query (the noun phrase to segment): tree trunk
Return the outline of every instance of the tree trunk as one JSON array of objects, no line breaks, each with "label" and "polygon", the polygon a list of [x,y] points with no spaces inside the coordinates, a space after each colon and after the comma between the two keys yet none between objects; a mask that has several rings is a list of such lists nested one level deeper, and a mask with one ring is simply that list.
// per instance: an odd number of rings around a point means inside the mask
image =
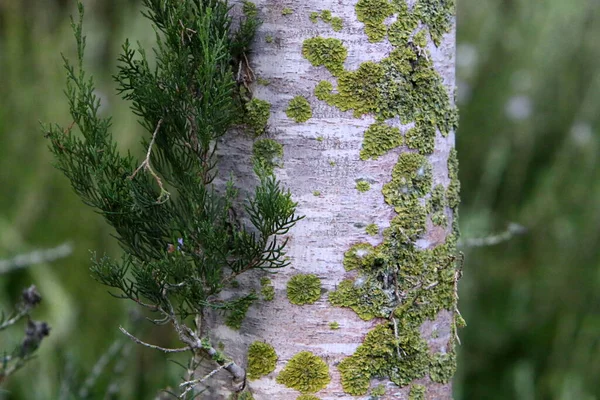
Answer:
[{"label": "tree trunk", "polygon": [[[263,280],[262,297],[249,308],[238,332],[225,325],[221,315],[210,315],[207,322],[215,341],[221,341],[226,354],[249,371],[246,389],[258,400],[289,400],[308,393],[320,399],[451,399],[451,379],[455,366],[456,325],[462,321],[456,309],[456,281],[460,275],[456,260],[458,184],[456,175],[454,85],[454,8],[452,0],[417,0],[405,5],[403,0],[334,1],[330,0],[257,0],[256,5],[263,22],[248,60],[256,77],[251,87],[253,97],[271,103],[270,116],[264,136],[254,139],[233,131],[221,148],[221,172],[233,172],[237,184],[249,187],[256,181],[250,160],[257,142],[269,138],[283,145],[284,156],[275,174],[291,192],[298,205],[298,214],[306,216],[288,233],[289,266]],[[212,381],[209,399],[227,399],[232,393],[229,376],[219,373],[222,384]],[[255,344],[249,358],[249,347],[256,342],[272,345],[277,357],[274,371],[270,372],[267,346]],[[241,287],[257,279],[240,277]],[[297,95],[308,100],[312,117],[301,99]],[[274,299],[268,302],[271,285],[274,289]],[[254,157],[264,157],[255,148]]]}]

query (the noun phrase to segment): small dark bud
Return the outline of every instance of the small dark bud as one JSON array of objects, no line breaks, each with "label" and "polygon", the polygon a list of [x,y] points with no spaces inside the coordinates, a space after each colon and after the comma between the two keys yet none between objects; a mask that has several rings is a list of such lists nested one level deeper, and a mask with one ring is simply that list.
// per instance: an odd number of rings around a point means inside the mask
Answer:
[{"label": "small dark bud", "polygon": [[35,285],[31,285],[29,288],[25,289],[22,293],[22,300],[26,307],[32,307],[40,303],[42,299],[42,298]]},{"label": "small dark bud", "polygon": [[49,325],[45,322],[37,322],[29,319],[25,331],[25,336],[22,343],[21,350],[22,355],[26,355],[30,354],[39,347],[39,345],[43,338],[49,335],[50,331]]}]

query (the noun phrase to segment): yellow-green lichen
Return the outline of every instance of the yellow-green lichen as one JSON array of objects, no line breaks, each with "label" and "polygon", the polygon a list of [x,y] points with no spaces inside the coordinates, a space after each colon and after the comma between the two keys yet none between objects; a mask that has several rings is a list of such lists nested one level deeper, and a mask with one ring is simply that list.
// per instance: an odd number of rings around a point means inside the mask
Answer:
[{"label": "yellow-green lichen", "polygon": [[337,32],[341,31],[343,28],[343,20],[339,17],[333,17],[331,20],[331,25],[333,30]]},{"label": "yellow-green lichen", "polygon": [[331,82],[327,81],[320,81],[316,86],[314,92],[315,96],[320,100],[329,102],[330,96],[333,89],[333,86]]},{"label": "yellow-green lichen", "polygon": [[387,376],[391,381],[399,386],[405,386],[413,380],[425,376],[429,362],[427,343],[420,336],[418,330],[408,330],[398,329],[397,336],[391,323],[385,323],[379,325],[367,334],[366,338],[353,355],[341,361],[338,367],[342,376],[342,385],[345,392],[356,396],[366,394],[369,388],[371,378],[377,376]]},{"label": "yellow-green lichen", "polygon": [[336,321],[334,321],[329,323],[329,326],[331,330],[338,330],[340,327],[339,323]]},{"label": "yellow-green lichen", "polygon": [[[432,171],[426,155],[433,153],[436,135],[446,136],[457,127],[457,113],[442,79],[435,69],[427,47],[428,33],[437,46],[443,34],[452,28],[454,0],[417,0],[411,10],[405,0],[359,0],[355,7],[357,19],[362,22],[369,41],[381,41],[387,36],[393,48],[388,57],[381,60],[364,62],[354,70],[345,70],[343,66],[347,53],[341,42],[319,37],[305,40],[304,56],[315,66],[323,65],[337,77],[337,88],[329,81],[321,81],[315,88],[315,97],[342,111],[352,110],[355,117],[371,114],[377,122],[366,131],[361,159],[368,161],[404,144],[415,152],[400,155],[392,173],[392,179],[382,189],[386,202],[394,207],[396,214],[389,227],[383,230],[383,242],[375,247],[365,244],[355,245],[344,256],[345,269],[358,271],[356,278],[343,280],[329,296],[331,304],[351,308],[363,319],[383,318],[390,322],[379,325],[368,334],[364,342],[353,355],[343,360],[339,365],[344,391],[353,395],[367,394],[372,377],[386,377],[398,385],[404,386],[428,374],[439,381],[449,379],[454,368],[454,331],[449,340],[447,355],[430,355],[426,343],[420,336],[419,328],[426,319],[434,319],[441,310],[455,311],[456,243],[458,235],[457,210],[459,189],[455,164],[455,153],[451,153],[448,162],[450,184],[443,194],[438,188],[432,194]],[[454,232],[446,238],[446,242],[433,248],[421,249],[415,243],[425,235],[430,212],[434,223],[442,223],[441,203],[453,210],[452,224]],[[414,126],[404,135],[384,135],[385,122],[390,119]],[[455,331],[459,319],[455,313],[453,327]]]},{"label": "yellow-green lichen", "polygon": [[329,164],[332,168],[333,167],[336,165],[336,162],[332,160],[329,160]]},{"label": "yellow-green lichen", "polygon": [[324,141],[324,137],[322,136],[317,136],[316,139],[318,142],[322,142]]},{"label": "yellow-green lichen", "polygon": [[392,23],[390,25],[388,29],[388,38],[391,44],[397,47],[407,45],[413,32],[419,26],[419,19],[417,15],[409,11],[408,6],[405,1],[396,1],[395,6],[396,20]]},{"label": "yellow-green lichen", "polygon": [[356,189],[360,192],[366,192],[370,190],[370,184],[368,181],[362,180],[358,180],[356,183]]},{"label": "yellow-green lichen", "polygon": [[411,387],[409,395],[409,400],[425,400],[426,388],[424,385],[419,384],[415,384],[411,386]]},{"label": "yellow-green lichen", "polygon": [[312,304],[316,302],[321,296],[321,281],[315,274],[296,274],[287,282],[287,296],[289,301],[293,304],[299,305]]},{"label": "yellow-green lichen", "polygon": [[375,224],[369,224],[365,229],[366,233],[371,236],[376,236],[379,232],[379,227]]},{"label": "yellow-green lichen", "polygon": [[294,11],[290,8],[288,7],[284,7],[286,8],[283,8],[281,13],[285,16],[293,14]]},{"label": "yellow-green lichen", "polygon": [[240,393],[232,393],[228,398],[228,400],[255,400],[255,399],[252,393],[246,390]]},{"label": "yellow-green lichen", "polygon": [[[403,124],[414,122],[416,126],[406,133],[406,143],[408,147],[418,150],[421,154],[430,154],[433,150],[434,139],[438,129],[444,136],[457,127],[457,111],[451,104],[442,80],[435,70],[429,57],[425,56],[427,50],[419,50],[414,44],[392,50],[390,56],[377,63],[370,61],[363,63],[354,71],[335,69],[338,80],[337,94],[333,92],[334,86],[328,81],[321,81],[315,88],[315,97],[343,111],[353,110],[355,118],[367,114],[373,114],[380,122],[397,116]],[[324,65],[327,60],[319,59],[314,65]],[[328,61],[339,66],[335,61]],[[315,38],[323,41],[329,39]]]},{"label": "yellow-green lichen", "polygon": [[274,42],[274,38],[271,34],[267,34],[265,37],[265,42],[270,44]]},{"label": "yellow-green lichen", "polygon": [[256,83],[263,86],[267,86],[270,85],[270,81],[261,77],[257,77],[256,79]]},{"label": "yellow-green lichen", "polygon": [[323,21],[327,23],[330,23],[332,19],[332,14],[330,10],[322,10],[320,16]]},{"label": "yellow-green lichen", "polygon": [[390,300],[388,294],[383,291],[378,283],[370,278],[361,278],[354,281],[350,280],[344,280],[338,285],[336,290],[329,293],[329,300],[332,305],[340,307],[347,307],[355,311],[360,318],[364,320],[370,320],[377,317],[383,318],[389,315],[391,311]]},{"label": "yellow-green lichen", "polygon": [[343,72],[344,68],[343,64],[347,57],[347,51],[340,39],[316,37],[307,39],[303,42],[302,55],[314,66],[324,66],[335,76]]},{"label": "yellow-green lichen", "polygon": [[277,382],[305,394],[310,393],[314,393],[326,387],[330,381],[329,369],[327,364],[319,357],[308,351],[302,351],[291,358],[281,372],[277,377]]},{"label": "yellow-green lichen", "polygon": [[314,191],[313,192],[313,196],[317,197],[321,196],[321,192],[317,190],[316,190]]},{"label": "yellow-green lichen", "polygon": [[376,159],[392,149],[401,146],[403,142],[403,138],[399,129],[395,127],[391,127],[383,122],[377,122],[379,123],[372,124],[365,132],[364,138],[360,155],[361,160]]},{"label": "yellow-green lichen", "polygon": [[377,397],[384,396],[386,392],[386,388],[385,385],[381,384],[371,390],[371,395]]},{"label": "yellow-green lichen", "polygon": [[255,341],[248,347],[248,358],[247,377],[251,380],[255,380],[267,375],[275,370],[276,364],[278,358],[273,346],[267,343]]},{"label": "yellow-green lichen", "polygon": [[319,400],[321,399],[316,396],[312,395],[301,395],[295,400]]},{"label": "yellow-green lichen", "polygon": [[298,123],[305,122],[312,117],[312,110],[310,104],[306,98],[302,96],[296,96],[290,101],[286,110],[286,115],[293,120]]},{"label": "yellow-green lichen", "polygon": [[359,0],[355,7],[357,19],[365,25],[365,32],[370,42],[378,42],[384,39],[388,29],[384,23],[385,19],[391,16],[394,10],[391,3],[387,0]]},{"label": "yellow-green lichen", "polygon": [[243,0],[242,10],[245,16],[250,17],[256,17],[258,14],[258,10],[256,4],[250,1],[246,0]]},{"label": "yellow-green lichen", "polygon": [[267,301],[271,301],[274,299],[275,293],[274,287],[272,284],[270,279],[266,277],[262,277],[264,278],[261,278],[261,296],[262,294],[264,300]]},{"label": "yellow-green lichen", "polygon": [[458,178],[458,161],[456,149],[452,148],[450,152],[448,159],[448,176],[450,179],[450,183],[447,190],[446,197],[448,202],[448,206],[453,209],[457,208],[460,201],[460,182]]},{"label": "yellow-green lichen", "polygon": [[422,22],[427,25],[432,39],[436,46],[440,44],[443,34],[449,32],[452,26],[455,12],[455,0],[419,0],[415,6],[415,13],[417,13]]},{"label": "yellow-green lichen", "polygon": [[253,161],[257,169],[267,174],[273,174],[275,167],[282,167],[283,151],[283,145],[272,139],[259,139],[253,143]]},{"label": "yellow-green lichen", "polygon": [[431,220],[434,225],[439,226],[445,226],[447,222],[446,213],[445,215],[446,207],[446,201],[445,190],[442,185],[436,185],[432,192],[428,203],[429,207],[429,211],[431,215]]},{"label": "yellow-green lichen", "polygon": [[315,24],[318,23],[319,16],[320,16],[319,12],[313,11],[312,13],[311,11],[309,18],[311,22]]},{"label": "yellow-green lichen", "polygon": [[364,268],[369,261],[370,257],[374,251],[374,247],[367,243],[360,243],[353,245],[350,249],[345,252],[343,262],[344,268],[348,271]]},{"label": "yellow-green lichen", "polygon": [[432,178],[431,166],[426,157],[415,153],[402,153],[399,157],[392,171],[392,180],[383,186],[382,192],[387,203],[393,206],[401,206],[404,201],[421,197],[428,193],[431,188]]},{"label": "yellow-green lichen", "polygon": [[256,298],[255,296],[246,296],[246,297],[236,300],[235,303],[230,310],[229,309],[225,321],[225,325],[235,330],[239,330],[249,308],[252,304]]},{"label": "yellow-green lichen", "polygon": [[253,98],[245,104],[245,123],[255,136],[260,136],[265,132],[270,115],[271,108],[271,104],[264,100]]},{"label": "yellow-green lichen", "polygon": [[448,383],[452,378],[457,367],[456,362],[456,355],[454,351],[448,353],[438,353],[432,356],[429,369],[429,374],[432,381],[440,383]]}]

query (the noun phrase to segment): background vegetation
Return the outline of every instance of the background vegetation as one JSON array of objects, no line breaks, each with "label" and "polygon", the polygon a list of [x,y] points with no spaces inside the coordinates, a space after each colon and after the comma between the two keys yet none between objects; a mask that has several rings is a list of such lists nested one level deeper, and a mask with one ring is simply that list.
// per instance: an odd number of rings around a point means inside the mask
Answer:
[{"label": "background vegetation", "polygon": [[[493,246],[463,248],[467,256],[461,286],[461,309],[469,325],[461,333],[463,343],[455,388],[455,399],[600,399],[600,386],[596,382],[600,372],[600,273],[599,266],[600,206],[599,118],[600,94],[600,6],[596,1],[458,0],[458,96],[462,114],[458,141],[462,186],[461,227],[465,240],[504,231],[511,222],[525,226],[528,232]],[[67,16],[75,11],[72,0],[0,0],[0,260],[37,248],[53,247],[69,240],[75,249],[69,258],[0,276],[0,308],[7,310],[18,300],[21,290],[35,283],[44,299],[32,317],[49,322],[53,330],[35,360],[9,380],[0,396],[13,399],[81,398],[88,386],[90,398],[112,398],[105,394],[109,375],[119,372],[113,382],[120,398],[149,399],[159,389],[175,383],[182,370],[158,353],[135,346],[110,347],[116,339],[122,339],[116,325],[124,324],[155,344],[169,345],[171,331],[136,323],[139,318],[89,277],[89,248],[115,255],[119,249],[104,221],[76,198],[65,178],[55,169],[37,121],[56,121],[68,126],[68,109],[62,93],[65,81],[60,51],[71,57],[74,47]],[[114,134],[125,148],[137,142],[141,129],[115,93],[111,77],[116,71],[114,60],[126,36],[149,42],[154,38],[147,22],[140,17],[137,0],[89,1],[87,19],[89,66],[94,75],[107,113],[114,115]],[[21,324],[0,336],[0,350],[18,344],[23,335]],[[95,383],[85,384],[97,362],[115,354]]]}]

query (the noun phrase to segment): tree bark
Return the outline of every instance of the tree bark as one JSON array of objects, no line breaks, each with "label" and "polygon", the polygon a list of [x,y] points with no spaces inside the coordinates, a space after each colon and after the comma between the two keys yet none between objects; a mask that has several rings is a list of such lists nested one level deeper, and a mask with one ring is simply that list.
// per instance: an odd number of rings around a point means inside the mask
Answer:
[{"label": "tree bark", "polygon": [[[457,318],[455,282],[459,275],[452,253],[457,235],[455,209],[458,186],[452,150],[454,146],[454,65],[455,31],[453,8],[442,0],[409,2],[406,16],[395,9],[386,16],[385,8],[400,5],[404,1],[259,0],[255,2],[263,22],[248,60],[257,79],[251,87],[253,97],[271,102],[271,112],[265,136],[283,144],[283,165],[274,172],[298,203],[298,214],[306,216],[289,232],[287,253],[292,264],[269,276],[275,293],[273,301],[259,300],[250,307],[239,331],[226,327],[220,314],[211,315],[206,322],[214,339],[223,343],[225,353],[239,365],[248,366],[248,347],[256,341],[271,344],[278,357],[274,371],[257,379],[247,381],[246,387],[257,400],[285,400],[298,398],[302,393],[279,378],[294,356],[307,350],[327,363],[330,382],[316,385],[314,395],[321,399],[349,399],[353,398],[408,399],[424,399],[451,399],[451,387],[447,377],[453,373]],[[348,54],[342,65],[345,71],[357,71],[366,61],[378,64],[398,49],[411,48],[418,58],[407,65],[432,62],[433,72],[445,90],[448,104],[439,104],[438,99],[427,99],[419,104],[447,110],[447,120],[434,124],[433,149],[427,149],[427,139],[414,140],[419,120],[407,120],[404,112],[379,119],[387,126],[399,128],[404,145],[375,144],[386,148],[371,157],[360,151],[367,148],[366,131],[377,122],[378,112],[374,107],[360,113],[355,107],[345,112],[341,101],[317,99],[314,88],[322,81],[332,82],[334,96],[339,91],[343,73],[331,74],[336,69],[312,64],[305,40],[318,37],[340,39]],[[368,392],[353,387],[349,377],[343,385],[340,365],[364,346],[369,333],[382,326],[395,337],[394,348],[381,359],[398,359],[402,370],[417,357],[402,339],[411,328],[404,325],[399,309],[423,308],[439,300],[439,293],[429,299],[429,292],[453,284],[450,298],[429,310],[416,332],[427,344],[428,361],[418,361],[421,371],[408,371],[406,379],[393,382],[388,372],[367,374]],[[394,169],[405,153],[424,154],[431,180],[424,193],[414,196],[428,214],[424,230],[405,240],[388,231],[398,213],[415,211],[398,203],[398,186],[390,188],[397,194],[385,195],[387,183],[392,185]],[[344,258],[354,255],[360,264],[371,250],[356,244],[380,245],[387,240],[389,247],[383,254],[384,262],[395,273],[384,275],[393,282],[384,287],[373,286],[374,290],[383,289],[383,295],[395,308],[369,315],[359,312],[361,305],[347,307],[332,304],[331,296],[347,281],[356,289],[373,274],[344,265]],[[233,173],[237,183],[250,189],[256,181],[251,162],[253,139],[233,131],[222,143],[220,167],[225,174]],[[287,283],[299,274],[314,274],[320,279],[321,295],[313,304],[298,305],[291,302]],[[399,243],[410,258],[412,252],[430,251],[432,257],[423,262],[425,275],[450,268],[451,282],[433,279],[420,280],[418,274],[398,272],[412,263],[388,250]],[[427,43],[422,48],[416,47],[417,36],[408,35],[405,46],[391,44],[387,37],[377,37],[378,15],[383,13],[383,24],[389,27],[397,20],[401,26],[406,20],[412,35],[424,30]],[[300,124],[285,113],[295,96],[303,96],[310,104],[313,117]],[[229,376],[221,371],[204,398],[228,399],[232,392]],[[260,292],[257,275],[246,275],[239,278],[241,287],[253,287]],[[324,9],[342,20],[342,30],[334,30],[330,19]],[[436,206],[432,201],[437,184],[446,200]],[[367,369],[380,367],[364,361],[378,359],[372,351],[367,358],[359,361]],[[374,101],[388,104],[394,101],[379,90]],[[416,26],[411,26],[409,18],[418,8],[421,17]],[[417,94],[422,88],[414,75],[409,80]],[[391,140],[394,131],[387,131],[378,140]],[[370,97],[366,85],[359,96]],[[439,129],[442,124],[451,126],[444,133]],[[393,232],[401,236],[405,231],[400,227]],[[443,246],[444,250],[434,254],[433,249]],[[391,78],[385,74],[380,86]],[[434,222],[436,213],[443,223]],[[407,73],[397,67],[396,74]]]}]

